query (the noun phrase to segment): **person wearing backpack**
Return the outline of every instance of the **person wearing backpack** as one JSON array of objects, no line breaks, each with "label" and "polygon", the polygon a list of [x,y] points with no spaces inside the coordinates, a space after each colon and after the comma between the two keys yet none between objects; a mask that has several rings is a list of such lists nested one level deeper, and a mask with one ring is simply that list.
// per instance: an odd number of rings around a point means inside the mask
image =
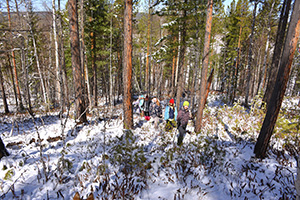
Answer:
[{"label": "person wearing backpack", "polygon": [[143,106],[144,116],[145,116],[145,120],[149,121],[150,119],[150,108],[151,100],[150,100],[148,95],[146,95]]},{"label": "person wearing backpack", "polygon": [[186,132],[186,128],[189,120],[191,117],[191,112],[189,110],[189,103],[188,101],[184,101],[182,109],[179,112],[177,118],[177,128],[178,126],[179,134],[177,144],[180,146],[182,143],[184,136]]},{"label": "person wearing backpack", "polygon": [[166,106],[164,115],[164,119],[166,122],[165,130],[168,132],[172,131],[173,128],[176,127],[177,110],[176,106],[175,105],[173,97],[169,102],[170,103]]},{"label": "person wearing backpack", "polygon": [[151,103],[150,110],[151,118],[153,119],[154,123],[154,127],[157,131],[158,127],[159,118],[163,117],[162,116],[162,110],[159,99],[155,98],[152,99],[152,105]]}]

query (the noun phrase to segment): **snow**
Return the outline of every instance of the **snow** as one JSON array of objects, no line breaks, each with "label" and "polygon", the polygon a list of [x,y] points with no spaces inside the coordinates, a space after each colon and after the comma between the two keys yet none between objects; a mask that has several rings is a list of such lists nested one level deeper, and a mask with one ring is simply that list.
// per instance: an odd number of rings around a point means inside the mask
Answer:
[{"label": "snow", "polygon": [[[282,150],[283,141],[272,137],[270,144],[272,148],[268,151],[268,157],[263,160],[255,159],[253,152],[254,146],[264,117],[256,110],[247,111],[237,104],[231,107],[227,106],[222,102],[220,97],[210,96],[208,102],[203,121],[204,125],[200,134],[196,135],[191,121],[187,128],[191,133],[186,134],[182,146],[178,147],[176,143],[176,129],[169,133],[164,131],[164,121],[160,125],[159,130],[155,130],[152,123],[142,119],[138,114],[134,114],[134,120],[135,128],[131,131],[123,131],[121,117],[122,113],[121,106],[115,108],[113,112],[106,114],[105,105],[93,110],[94,114],[88,116],[89,123],[85,125],[78,125],[69,116],[59,120],[58,113],[53,112],[46,114],[36,115],[34,119],[25,114],[18,114],[0,117],[0,129],[1,137],[11,155],[0,160],[0,199],[72,199],[77,191],[83,199],[93,192],[95,199],[162,199],[166,200],[181,199],[227,200],[232,199],[295,199],[296,160],[287,152]],[[299,101],[288,100],[285,109]]]}]

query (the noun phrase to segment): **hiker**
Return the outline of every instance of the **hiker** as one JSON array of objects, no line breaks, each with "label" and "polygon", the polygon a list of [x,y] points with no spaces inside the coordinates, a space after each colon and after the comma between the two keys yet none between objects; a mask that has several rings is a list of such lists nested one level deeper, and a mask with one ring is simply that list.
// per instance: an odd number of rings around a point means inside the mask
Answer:
[{"label": "hiker", "polygon": [[158,127],[158,124],[159,120],[162,116],[162,110],[159,99],[157,98],[153,98],[152,101],[152,103],[150,107],[150,113],[152,118],[154,122],[154,127],[157,131]]},{"label": "hiker", "polygon": [[180,145],[182,144],[183,139],[186,132],[186,128],[189,120],[191,117],[191,113],[188,108],[189,108],[189,103],[188,101],[184,101],[182,109],[179,112],[177,118],[177,127],[179,131],[179,134],[177,144]]},{"label": "hiker", "polygon": [[142,107],[144,103],[144,95],[140,95],[138,100],[138,104],[140,115],[142,118],[144,116],[144,112]]},{"label": "hiker", "polygon": [[145,116],[145,120],[149,121],[150,119],[150,107],[151,101],[148,96],[149,95],[146,95],[142,108],[143,108],[144,116]]},{"label": "hiker", "polygon": [[177,118],[177,111],[176,107],[174,103],[174,99],[173,98],[168,102],[170,103],[166,106],[164,116],[164,120],[166,120],[166,123],[165,130],[169,132],[172,131],[173,128],[176,127],[176,123],[175,119]]}]

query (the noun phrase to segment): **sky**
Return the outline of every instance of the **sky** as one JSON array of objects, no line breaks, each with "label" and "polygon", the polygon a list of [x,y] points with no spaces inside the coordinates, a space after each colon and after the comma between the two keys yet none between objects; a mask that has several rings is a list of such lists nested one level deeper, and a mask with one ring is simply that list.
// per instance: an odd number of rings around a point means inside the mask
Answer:
[{"label": "sky", "polygon": [[[33,6],[34,6],[34,10],[41,11],[48,10],[46,9],[51,9],[52,5],[52,0],[32,0]],[[0,11],[5,12],[7,11],[6,2],[5,0],[0,0]],[[67,2],[67,0],[61,0],[61,9],[64,9]],[[225,0],[225,8],[233,1],[231,0]],[[148,0],[142,0],[141,5],[146,5],[149,4],[144,2]],[[11,1],[10,5],[12,8],[12,10],[15,6],[13,1]],[[57,6],[57,0],[55,0]],[[22,5],[21,8],[19,9],[22,9]]]}]

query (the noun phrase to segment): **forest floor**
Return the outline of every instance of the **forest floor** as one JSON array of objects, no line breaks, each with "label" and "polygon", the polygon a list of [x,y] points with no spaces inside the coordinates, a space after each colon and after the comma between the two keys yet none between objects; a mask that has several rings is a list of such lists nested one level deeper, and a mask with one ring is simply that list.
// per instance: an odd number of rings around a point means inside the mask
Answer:
[{"label": "forest floor", "polygon": [[110,112],[104,104],[93,109],[88,116],[88,124],[78,124],[70,117],[58,118],[58,112],[36,114],[34,118],[26,114],[2,115],[0,119],[0,135],[11,156],[1,158],[0,163],[0,199],[72,199],[77,191],[84,200],[92,193],[96,199],[188,199],[226,200],[233,199],[296,199],[296,192],[294,184],[297,174],[295,157],[299,142],[299,116],[295,116],[288,119],[287,115],[300,110],[297,106],[298,99],[286,99],[283,106],[278,124],[271,139],[266,159],[261,160],[254,157],[253,151],[264,117],[262,110],[258,108],[259,100],[254,101],[250,110],[246,110],[241,105],[228,106],[223,103],[223,96],[209,96],[208,103],[204,113],[204,121],[201,133],[195,135],[192,120],[188,125],[189,132],[185,136],[182,147],[176,146],[177,134],[176,128],[171,132],[164,132],[164,122],[160,122],[159,129],[155,130],[152,121],[146,121],[137,114],[134,114],[134,129],[130,131],[123,130],[121,105]]}]

